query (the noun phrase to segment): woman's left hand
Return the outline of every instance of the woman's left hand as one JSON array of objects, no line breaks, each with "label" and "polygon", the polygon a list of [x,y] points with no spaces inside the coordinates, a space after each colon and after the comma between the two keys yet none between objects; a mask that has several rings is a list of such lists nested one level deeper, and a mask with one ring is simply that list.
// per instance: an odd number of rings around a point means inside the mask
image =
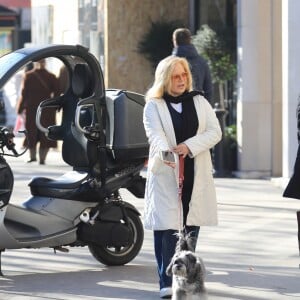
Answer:
[{"label": "woman's left hand", "polygon": [[165,161],[164,163],[168,166],[174,169],[175,169],[176,165],[176,163],[175,162],[171,162]]},{"label": "woman's left hand", "polygon": [[179,155],[181,155],[185,158],[189,153],[189,149],[186,144],[182,143],[180,144],[178,144],[175,148],[174,146],[173,151]]}]

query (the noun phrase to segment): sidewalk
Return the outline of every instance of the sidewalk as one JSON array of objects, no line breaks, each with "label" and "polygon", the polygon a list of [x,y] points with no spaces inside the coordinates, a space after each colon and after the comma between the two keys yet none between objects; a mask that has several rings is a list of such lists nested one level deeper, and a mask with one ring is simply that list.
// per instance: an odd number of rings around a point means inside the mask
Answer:
[{"label": "sidewalk", "polygon": [[203,228],[199,243],[199,250],[210,272],[207,279],[207,284],[209,299],[300,299],[300,277],[296,211],[300,209],[300,201],[282,198],[282,190],[266,180],[216,179],[217,193],[219,200],[219,226],[215,228]]},{"label": "sidewalk", "polygon": [[[276,186],[269,180],[254,180],[223,178],[216,178],[219,214],[219,225],[215,227],[201,227],[196,253],[203,258],[208,272],[206,283],[208,300],[238,299],[243,300],[269,300],[300,299],[300,258],[298,248],[296,211],[300,209],[300,202],[297,200],[282,198],[282,189]],[[0,299],[62,299],[103,299],[107,300],[144,299],[159,299],[156,269],[153,251],[153,239],[151,231],[145,231],[144,245],[139,255],[129,265],[118,267],[105,267],[93,259],[86,248],[79,248],[70,249],[70,253],[59,253],[54,256],[50,249],[31,250],[10,250],[3,253],[3,271],[7,277],[0,279]],[[24,162],[28,156],[12,160],[12,167],[16,174],[15,191],[16,200],[21,201],[24,197],[24,182],[28,180],[26,176],[39,175],[54,177],[69,169],[61,160],[60,153],[51,150],[44,167],[35,163],[29,165]],[[143,212],[143,199],[137,199],[125,190],[121,190],[124,200],[130,202]]]}]

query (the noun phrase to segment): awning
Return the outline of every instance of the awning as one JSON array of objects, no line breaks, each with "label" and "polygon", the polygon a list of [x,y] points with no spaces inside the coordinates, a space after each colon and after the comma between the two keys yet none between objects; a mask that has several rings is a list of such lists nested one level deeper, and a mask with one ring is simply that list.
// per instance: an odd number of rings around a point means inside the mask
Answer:
[{"label": "awning", "polygon": [[18,13],[4,6],[0,5],[0,27],[15,27],[18,21]]}]

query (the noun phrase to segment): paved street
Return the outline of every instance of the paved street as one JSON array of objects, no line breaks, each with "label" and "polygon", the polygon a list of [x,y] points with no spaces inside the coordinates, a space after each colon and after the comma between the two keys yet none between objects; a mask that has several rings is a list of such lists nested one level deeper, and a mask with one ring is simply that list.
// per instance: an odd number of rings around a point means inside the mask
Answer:
[{"label": "paved street", "polygon": [[[204,260],[208,273],[206,283],[208,300],[234,299],[249,300],[257,299],[264,300],[300,299],[300,260],[298,248],[297,234],[296,211],[300,209],[300,201],[281,198],[282,190],[269,180],[247,180],[220,178],[216,180],[219,207],[219,227],[202,227],[196,251]],[[36,249],[6,250],[2,256],[2,269],[5,276],[0,279],[0,299],[18,300],[41,299],[103,299],[107,300],[130,299],[159,299],[157,279],[153,251],[152,232],[146,230],[144,244],[139,256],[126,266],[116,267],[106,267],[97,262],[89,253],[87,248],[70,249],[69,253],[55,253],[50,249]],[[8,158],[15,173],[15,186],[12,203],[20,203],[29,196],[28,181],[33,175],[54,177],[71,169],[62,162],[59,153],[52,151],[44,167],[35,163],[25,164],[28,154],[18,158]],[[137,199],[126,191],[121,191],[124,199],[133,204],[142,212],[143,208],[143,199]]]}]

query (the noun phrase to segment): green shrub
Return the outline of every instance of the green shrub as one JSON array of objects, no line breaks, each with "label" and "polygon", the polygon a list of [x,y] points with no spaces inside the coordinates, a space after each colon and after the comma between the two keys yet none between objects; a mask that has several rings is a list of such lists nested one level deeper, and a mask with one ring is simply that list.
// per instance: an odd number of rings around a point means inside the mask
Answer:
[{"label": "green shrub", "polygon": [[145,33],[141,40],[139,41],[137,51],[141,54],[145,55],[146,59],[148,59],[155,70],[158,63],[164,58],[171,55],[173,47],[172,36],[174,30],[179,27],[184,27],[183,22],[176,20],[173,21],[163,21],[151,22],[151,25],[149,31]]}]

